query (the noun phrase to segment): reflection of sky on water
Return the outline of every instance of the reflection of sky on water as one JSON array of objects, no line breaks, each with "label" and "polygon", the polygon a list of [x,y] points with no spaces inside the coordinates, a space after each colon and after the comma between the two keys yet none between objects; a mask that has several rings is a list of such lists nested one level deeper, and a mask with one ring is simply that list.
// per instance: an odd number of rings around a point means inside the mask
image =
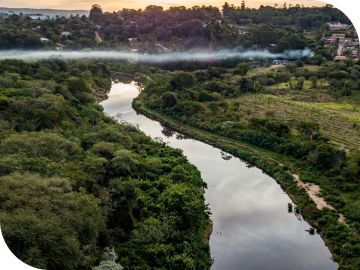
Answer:
[{"label": "reflection of sky on water", "polygon": [[136,113],[131,107],[131,101],[139,93],[134,83],[125,85],[120,83],[114,85],[109,95],[109,99],[101,103],[104,107],[106,112],[113,115],[121,111],[122,119],[132,123],[139,123],[141,130],[152,137],[161,137],[165,142],[169,141],[171,147],[183,149],[185,156],[201,171],[202,177],[208,185],[205,195],[206,201],[210,206],[214,223],[214,230],[211,236],[210,243],[211,253],[215,260],[212,270],[230,270],[234,269],[249,270],[330,270],[337,269],[337,264],[330,260],[331,254],[318,234],[310,236],[305,230],[311,227],[306,222],[297,220],[293,213],[287,213],[287,204],[291,201],[276,182],[276,181],[255,167],[247,168],[247,164],[236,158],[229,158],[228,154],[223,153],[218,149],[200,142],[183,138],[179,140],[175,138],[181,134],[163,128],[159,123]]}]

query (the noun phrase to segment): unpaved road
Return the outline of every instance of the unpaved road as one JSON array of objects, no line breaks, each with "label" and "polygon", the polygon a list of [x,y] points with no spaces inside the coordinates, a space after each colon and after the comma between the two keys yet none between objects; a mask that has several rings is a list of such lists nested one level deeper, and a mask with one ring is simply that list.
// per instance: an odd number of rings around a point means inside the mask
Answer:
[{"label": "unpaved road", "polygon": [[95,31],[95,35],[97,39],[101,42],[102,40],[98,32],[99,31]]}]

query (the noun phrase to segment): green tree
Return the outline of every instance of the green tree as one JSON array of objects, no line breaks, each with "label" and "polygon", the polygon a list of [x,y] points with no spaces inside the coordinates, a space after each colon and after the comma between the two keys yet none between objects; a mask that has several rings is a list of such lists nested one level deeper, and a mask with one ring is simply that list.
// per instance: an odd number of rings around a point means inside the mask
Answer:
[{"label": "green tree", "polygon": [[303,61],[302,61],[299,59],[298,58],[295,62],[295,64],[299,67],[304,67],[304,65]]},{"label": "green tree", "polygon": [[101,5],[95,4],[93,5],[92,5],[89,16],[89,20],[95,23],[99,23],[101,19],[101,16],[103,12],[101,7],[99,6]]},{"label": "green tree", "polygon": [[254,84],[255,98],[255,105],[254,105],[255,107],[254,108],[256,112],[256,107],[257,93],[261,88],[260,82],[259,81],[255,81]]},{"label": "green tree", "polygon": [[314,76],[313,76],[308,80],[310,80],[312,84],[312,88],[315,89],[317,88],[317,82],[318,78]]},{"label": "green tree", "polygon": [[165,108],[169,108],[174,106],[176,105],[178,100],[175,94],[176,93],[171,92],[167,92],[162,95],[163,105]]},{"label": "green tree", "polygon": [[81,266],[88,267],[92,260],[82,247],[87,245],[89,250],[96,249],[97,237],[105,225],[101,209],[99,205],[100,201],[93,196],[82,192],[72,192],[70,183],[67,179],[56,177],[47,178],[36,174],[24,173],[26,174],[15,173],[0,178],[0,202],[2,206],[0,213],[0,220],[2,232],[5,240],[10,249],[20,260],[33,266],[44,269],[76,269]]},{"label": "green tree", "polygon": [[300,121],[297,125],[297,129],[302,133],[306,135],[312,135],[313,132],[315,132],[319,131],[319,123],[318,123],[314,121]]},{"label": "green tree", "polygon": [[247,74],[251,69],[251,63],[249,62],[243,62],[238,64],[237,65],[234,71],[235,76],[236,75],[246,76]]}]

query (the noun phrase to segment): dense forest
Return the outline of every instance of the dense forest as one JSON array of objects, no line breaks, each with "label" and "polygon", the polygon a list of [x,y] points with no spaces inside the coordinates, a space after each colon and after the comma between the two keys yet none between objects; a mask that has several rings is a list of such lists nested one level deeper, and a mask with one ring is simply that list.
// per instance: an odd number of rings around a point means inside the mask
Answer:
[{"label": "dense forest", "polygon": [[[92,24],[85,15],[81,17],[73,17],[69,19],[63,18],[59,18],[55,20],[47,20],[41,21],[33,20],[29,17],[22,17],[18,15],[13,15],[5,19],[0,18],[0,50],[18,49],[47,50],[54,49],[59,46],[58,44],[65,46],[66,49],[75,50],[81,50],[85,48],[91,48],[102,47],[102,43],[96,41],[94,33],[96,29],[95,25]],[[50,40],[46,42],[41,41],[40,38],[46,38]]]},{"label": "dense forest", "polygon": [[[102,106],[95,103],[110,89],[110,71],[104,62],[90,60],[66,61],[59,59],[49,59],[36,62],[25,62],[17,60],[5,60],[0,63],[0,219],[3,236],[11,251],[21,260],[32,266],[44,269],[89,269],[103,260],[97,269],[104,269],[101,265],[130,269],[207,269],[209,265],[209,246],[203,239],[209,214],[199,187],[207,185],[201,179],[199,171],[187,161],[180,150],[167,147],[164,142],[152,139],[139,131],[138,127],[105,115]],[[108,251],[102,257],[105,247]],[[117,256],[119,264],[114,263]]]},{"label": "dense forest", "polygon": [[[275,51],[281,52],[287,49],[294,49],[315,48],[314,39],[319,40],[329,21],[339,21],[344,23],[351,24],[348,18],[339,10],[329,5],[323,7],[309,8],[300,7],[299,5],[280,8],[267,6],[262,6],[258,9],[246,8],[244,0],[241,8],[225,3],[222,7],[223,17],[217,7],[207,6],[195,6],[191,8],[179,7],[170,7],[167,11],[159,6],[149,6],[142,10],[125,9],[117,13],[101,13],[100,7],[91,10],[90,19],[102,24],[100,31],[110,43],[122,41],[129,37],[139,39],[141,43],[151,43],[150,48],[146,48],[149,53],[169,49],[175,51],[197,47],[204,48],[221,49],[226,48],[230,49],[253,48],[254,43],[259,47],[266,48],[270,44],[279,43]],[[303,34],[305,29],[314,31],[313,36],[308,38]],[[157,42],[163,44],[166,48],[155,46]]]},{"label": "dense forest", "polygon": [[[247,8],[243,0],[240,8],[226,3],[220,8],[211,6],[171,7],[165,11],[162,6],[149,5],[144,10],[126,9],[113,13],[103,12],[99,5],[93,5],[88,18],[86,16],[66,18],[59,18],[55,20],[34,21],[30,18],[14,15],[4,19],[0,19],[0,49],[54,49],[59,43],[67,50],[81,50],[85,49],[100,50],[130,50],[135,48],[141,52],[152,53],[158,53],[177,52],[185,50],[213,50],[232,49],[239,52],[245,49],[261,48],[281,52],[285,50],[310,48],[315,49],[325,30],[329,21],[337,21],[351,25],[351,21],[339,10],[330,5],[312,8],[296,6],[262,6],[258,9]],[[96,39],[95,30],[100,33],[101,39]],[[42,42],[39,38],[48,38],[50,42]],[[277,44],[276,48],[269,47],[269,44]]]}]

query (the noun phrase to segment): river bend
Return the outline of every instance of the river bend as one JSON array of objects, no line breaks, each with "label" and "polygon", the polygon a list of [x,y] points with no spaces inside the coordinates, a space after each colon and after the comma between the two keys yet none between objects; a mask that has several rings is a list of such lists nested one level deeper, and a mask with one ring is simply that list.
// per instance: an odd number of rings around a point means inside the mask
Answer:
[{"label": "river bend", "polygon": [[334,270],[338,268],[337,264],[331,260],[331,254],[324,242],[318,234],[310,235],[307,231],[311,226],[305,221],[301,220],[292,213],[288,213],[287,206],[291,201],[289,197],[273,179],[255,167],[251,167],[243,161],[202,142],[194,140],[165,128],[159,123],[135,112],[131,106],[132,99],[139,94],[139,88],[135,82],[127,83],[114,83],[106,101],[101,102],[105,112],[111,115],[122,113],[121,119],[133,123],[138,123],[142,131],[153,138],[160,137],[172,147],[182,149],[184,154],[201,172],[202,178],[208,185],[205,194],[206,201],[211,209],[214,226],[210,241],[211,256],[216,260],[210,269],[215,270]]}]

